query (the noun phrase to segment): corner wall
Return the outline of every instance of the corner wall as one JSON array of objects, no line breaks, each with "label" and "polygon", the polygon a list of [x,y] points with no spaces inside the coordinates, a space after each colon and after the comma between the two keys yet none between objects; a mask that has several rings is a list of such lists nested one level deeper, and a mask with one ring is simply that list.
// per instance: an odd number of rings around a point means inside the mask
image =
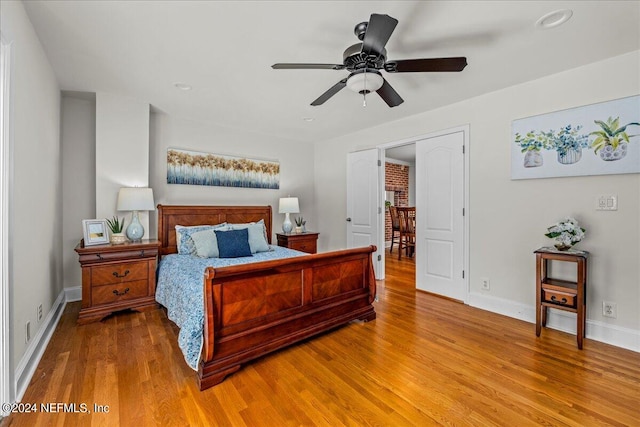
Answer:
[{"label": "corner wall", "polygon": [[[469,123],[470,127],[470,296],[471,304],[496,311],[506,304],[510,307],[504,314],[529,320],[535,304],[535,265],[532,251],[551,242],[543,234],[548,226],[566,216],[575,216],[587,229],[587,236],[578,248],[590,251],[587,311],[587,336],[598,328],[623,335],[623,343],[612,337],[599,337],[605,341],[640,350],[640,174],[595,176],[512,181],[510,175],[511,121],[520,118],[640,94],[640,50],[481,96],[435,110],[316,144],[315,151],[316,202],[321,229],[333,231],[331,237],[319,240],[324,250],[342,248],[346,245],[344,214],[346,207],[346,156],[349,152],[407,139]],[[599,194],[618,194],[620,210],[612,212],[595,211],[596,199]],[[618,303],[618,319],[603,318],[602,299]],[[481,291],[480,277],[491,278],[491,291]]]}]

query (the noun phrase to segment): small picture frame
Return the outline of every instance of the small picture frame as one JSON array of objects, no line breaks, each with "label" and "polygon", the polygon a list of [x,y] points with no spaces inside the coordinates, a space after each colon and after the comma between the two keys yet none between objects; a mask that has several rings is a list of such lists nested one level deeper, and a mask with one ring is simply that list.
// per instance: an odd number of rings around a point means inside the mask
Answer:
[{"label": "small picture frame", "polygon": [[103,219],[92,219],[88,220],[82,220],[83,227],[84,245],[87,246],[103,244],[109,244],[109,239],[107,221]]}]

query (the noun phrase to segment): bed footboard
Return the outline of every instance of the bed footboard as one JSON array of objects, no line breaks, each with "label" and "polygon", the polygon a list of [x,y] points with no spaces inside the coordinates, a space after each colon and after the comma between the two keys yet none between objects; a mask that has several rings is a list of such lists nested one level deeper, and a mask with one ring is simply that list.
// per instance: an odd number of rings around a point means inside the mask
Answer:
[{"label": "bed footboard", "polygon": [[375,319],[376,315],[372,304],[375,298],[376,288],[371,254],[376,251],[375,245],[364,248],[344,250],[273,261],[229,267],[207,269],[204,281],[205,310],[204,347],[198,375],[201,391],[223,381],[226,376],[238,370],[244,363],[274,351],[357,319],[367,321]]}]

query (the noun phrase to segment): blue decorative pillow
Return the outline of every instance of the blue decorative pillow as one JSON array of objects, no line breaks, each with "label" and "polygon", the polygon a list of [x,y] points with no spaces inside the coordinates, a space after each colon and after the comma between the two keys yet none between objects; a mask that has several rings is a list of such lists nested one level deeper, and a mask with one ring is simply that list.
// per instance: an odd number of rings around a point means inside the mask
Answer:
[{"label": "blue decorative pillow", "polygon": [[269,251],[270,249],[266,239],[266,235],[265,226],[263,220],[256,223],[236,224],[229,224],[232,230],[248,229],[248,238],[250,247],[252,253],[263,252]]},{"label": "blue decorative pillow", "polygon": [[235,258],[239,257],[252,256],[251,250],[248,239],[248,229],[242,229],[240,230],[234,230],[226,231],[214,230],[216,235],[218,245],[219,255],[220,258]]}]

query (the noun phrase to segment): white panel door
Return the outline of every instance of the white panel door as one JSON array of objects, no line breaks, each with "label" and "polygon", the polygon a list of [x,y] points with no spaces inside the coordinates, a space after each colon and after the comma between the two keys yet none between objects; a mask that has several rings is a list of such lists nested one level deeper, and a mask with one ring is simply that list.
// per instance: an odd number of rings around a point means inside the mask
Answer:
[{"label": "white panel door", "polygon": [[460,131],[453,133],[420,140],[416,144],[416,288],[466,302],[468,291],[463,275],[464,265],[464,218],[463,214],[464,202],[464,132]]},{"label": "white panel door", "polygon": [[[379,238],[380,221],[379,206],[379,169],[378,162],[380,155],[378,148],[348,154],[347,163],[347,210],[346,214],[347,228],[347,248],[363,247],[371,245],[376,245],[378,249],[374,256],[374,267],[377,279],[382,271],[381,266],[384,245],[380,245]],[[379,255],[381,259],[377,260]]]}]

